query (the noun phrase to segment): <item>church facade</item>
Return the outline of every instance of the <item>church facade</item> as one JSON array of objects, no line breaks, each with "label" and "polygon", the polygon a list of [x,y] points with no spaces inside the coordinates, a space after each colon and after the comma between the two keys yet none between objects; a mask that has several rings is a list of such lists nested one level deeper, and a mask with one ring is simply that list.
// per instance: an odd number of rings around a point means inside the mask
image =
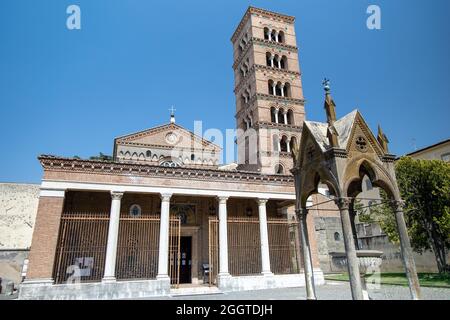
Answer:
[{"label": "church facade", "polygon": [[[300,139],[305,111],[294,26],[294,17],[249,7],[232,37],[234,59],[238,166],[220,165],[221,147],[176,124],[173,112],[169,123],[114,139],[113,160],[86,160],[45,155],[38,157],[44,171],[26,278],[20,289],[20,299],[98,299],[131,298],[169,294],[181,288],[204,288],[226,291],[303,286],[305,279],[302,266],[298,223],[294,213],[295,193],[294,180],[290,170],[294,166],[290,151]],[[316,285],[324,282],[318,259],[312,216],[308,219],[312,260]]]}]

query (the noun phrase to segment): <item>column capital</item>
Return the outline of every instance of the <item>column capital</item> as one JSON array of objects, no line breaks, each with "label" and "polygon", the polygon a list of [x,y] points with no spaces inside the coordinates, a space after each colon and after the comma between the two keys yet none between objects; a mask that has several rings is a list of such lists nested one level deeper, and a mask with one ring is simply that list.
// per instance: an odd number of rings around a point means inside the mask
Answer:
[{"label": "column capital", "polygon": [[258,198],[257,201],[260,206],[265,205],[266,205],[266,204],[268,201],[268,199],[266,198]]},{"label": "column capital", "polygon": [[299,219],[306,218],[308,214],[309,210],[310,209],[304,208],[300,208],[302,209],[295,209],[295,213],[297,217],[297,219]]},{"label": "column capital", "polygon": [[335,198],[334,200],[336,204],[340,210],[348,210],[350,205],[352,201],[352,198],[348,197],[338,197],[340,198]]},{"label": "column capital", "polygon": [[217,198],[219,201],[219,203],[226,203],[227,199],[228,201],[229,196],[217,196]]},{"label": "column capital", "polygon": [[160,194],[161,200],[164,202],[166,202],[170,201],[171,197],[174,194],[170,193],[162,193]]},{"label": "column capital", "polygon": [[111,196],[112,200],[121,200],[122,196],[123,198],[124,192],[112,191],[111,191]]},{"label": "column capital", "polygon": [[406,203],[405,202],[405,201],[401,199],[399,200],[394,200],[392,201],[392,205],[393,205],[395,210],[398,211],[403,211],[404,208]]}]

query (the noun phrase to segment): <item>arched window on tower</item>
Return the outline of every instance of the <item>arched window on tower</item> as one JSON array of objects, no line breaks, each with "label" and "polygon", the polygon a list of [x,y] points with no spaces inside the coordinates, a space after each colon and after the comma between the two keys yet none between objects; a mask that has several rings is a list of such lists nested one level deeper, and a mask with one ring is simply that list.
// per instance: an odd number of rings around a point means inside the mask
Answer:
[{"label": "arched window on tower", "polygon": [[281,69],[287,69],[287,58],[286,56],[282,56],[281,60],[280,61]]},{"label": "arched window on tower", "polygon": [[272,30],[271,35],[271,39],[269,40],[273,41],[276,41],[276,33],[277,31],[276,30]]},{"label": "arched window on tower", "polygon": [[283,136],[280,142],[281,152],[287,152],[287,137],[285,136]]},{"label": "arched window on tower", "polygon": [[284,96],[287,97],[291,97],[291,87],[290,83],[286,82],[284,86]]},{"label": "arched window on tower", "polygon": [[282,108],[279,109],[278,118],[278,123],[285,124],[284,119],[284,109]]},{"label": "arched window on tower", "polygon": [[271,121],[272,123],[276,123],[276,120],[275,115],[276,109],[273,107],[272,106],[270,110],[271,114]]},{"label": "arched window on tower", "polygon": [[283,31],[280,31],[278,34],[278,42],[280,43],[284,43],[285,41],[285,36]]},{"label": "arched window on tower", "polygon": [[279,139],[278,135],[273,135],[272,139],[273,147],[274,152],[279,152]]},{"label": "arched window on tower", "polygon": [[275,95],[274,87],[274,83],[273,80],[269,80],[268,83],[268,94]]},{"label": "arched window on tower", "polygon": [[268,28],[266,26],[264,29],[264,39],[266,40],[270,40],[270,32]]},{"label": "arched window on tower", "polygon": [[282,96],[282,92],[281,87],[282,86],[281,82],[278,82],[276,86],[275,95],[278,96]]},{"label": "arched window on tower", "polygon": [[267,52],[266,55],[266,65],[270,67],[272,66],[272,58],[271,60],[272,54],[269,52]]},{"label": "arched window on tower", "polygon": [[294,137],[291,137],[289,144],[290,144],[290,150],[292,151],[295,147],[297,144],[297,139],[294,135]]},{"label": "arched window on tower", "polygon": [[287,114],[288,124],[290,125],[294,125],[294,115],[292,110],[290,109],[289,109]]}]

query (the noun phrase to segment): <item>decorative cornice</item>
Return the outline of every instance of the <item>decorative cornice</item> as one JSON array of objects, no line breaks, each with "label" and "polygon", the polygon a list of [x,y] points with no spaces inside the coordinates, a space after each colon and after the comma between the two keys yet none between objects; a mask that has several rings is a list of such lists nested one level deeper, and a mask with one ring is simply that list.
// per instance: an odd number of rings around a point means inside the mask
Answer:
[{"label": "decorative cornice", "polygon": [[274,184],[293,184],[293,177],[286,175],[276,175],[262,174],[258,172],[242,171],[229,171],[210,168],[199,168],[175,167],[175,168],[144,164],[130,163],[125,163],[110,161],[86,160],[59,157],[48,155],[42,155],[38,157],[44,171],[77,172],[92,174],[101,174],[152,177],[158,177],[166,179],[207,180],[254,183],[259,184],[263,183]]},{"label": "decorative cornice", "polygon": [[395,162],[396,158],[396,156],[392,154],[383,154],[385,155],[381,156],[381,160],[384,162],[390,163]]},{"label": "decorative cornice", "polygon": [[177,150],[181,151],[190,150],[195,151],[193,150],[210,151],[219,151],[215,148],[208,149],[206,148],[184,147],[180,147],[167,145],[149,144],[144,143],[128,142],[118,142],[117,145],[120,146],[132,146],[136,147],[153,148],[168,150]]},{"label": "decorative cornice", "polygon": [[283,101],[292,103],[297,104],[304,105],[306,100],[304,99],[299,99],[288,97],[283,97],[260,93],[255,93],[257,94],[253,95],[249,102],[250,104],[254,102],[254,100],[260,99],[265,100],[274,101],[278,102]]},{"label": "decorative cornice", "polygon": [[257,44],[271,48],[282,50],[286,50],[296,52],[297,54],[298,50],[298,47],[277,42],[258,38],[254,37],[251,37],[245,46],[241,53],[236,59],[231,67],[235,70],[242,61],[245,56],[246,56],[247,52],[252,45],[253,43]]},{"label": "decorative cornice", "polygon": [[330,148],[324,152],[324,153],[326,159],[330,159],[334,157],[337,158],[347,158],[348,154],[348,153],[345,149],[337,148]]},{"label": "decorative cornice", "polygon": [[244,14],[238,26],[233,34],[230,40],[234,43],[238,35],[249,18],[252,14],[258,14],[263,16],[281,21],[292,24],[295,22],[295,17],[282,14],[267,10],[250,6]]}]

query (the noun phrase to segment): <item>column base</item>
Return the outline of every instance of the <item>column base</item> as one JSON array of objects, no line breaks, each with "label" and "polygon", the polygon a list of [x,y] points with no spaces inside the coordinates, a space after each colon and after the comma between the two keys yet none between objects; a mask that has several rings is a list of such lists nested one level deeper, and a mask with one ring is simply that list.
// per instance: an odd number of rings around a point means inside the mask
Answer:
[{"label": "column base", "polygon": [[158,280],[163,280],[170,281],[170,277],[167,275],[157,275],[156,278]]},{"label": "column base", "polygon": [[116,278],[113,276],[105,276],[107,277],[103,277],[101,281],[103,283],[109,283],[116,282]]},{"label": "column base", "polygon": [[53,285],[54,283],[54,279],[52,278],[37,278],[27,279],[27,278],[21,283],[24,284],[30,284],[47,285]]},{"label": "column base", "polygon": [[264,271],[260,273],[264,276],[274,276],[274,274],[270,271]]}]

